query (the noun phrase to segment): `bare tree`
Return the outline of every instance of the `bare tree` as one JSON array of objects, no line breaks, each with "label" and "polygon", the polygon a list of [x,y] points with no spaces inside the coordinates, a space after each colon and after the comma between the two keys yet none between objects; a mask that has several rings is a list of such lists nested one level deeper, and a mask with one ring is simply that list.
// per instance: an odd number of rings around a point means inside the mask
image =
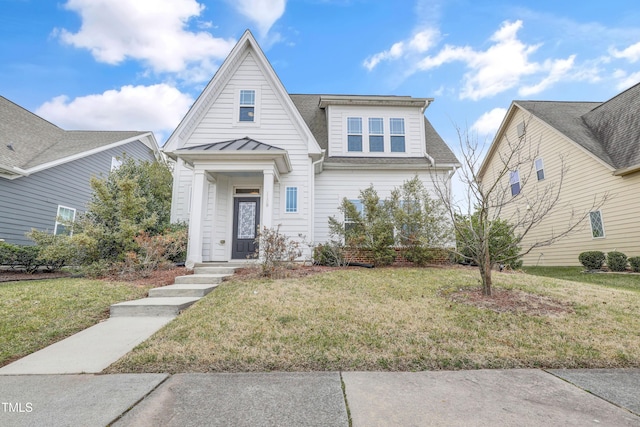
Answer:
[{"label": "bare tree", "polygon": [[[539,143],[533,143],[526,135],[527,123],[522,122],[523,130],[517,139],[506,138],[493,155],[495,160],[490,171],[481,171],[484,144],[479,144],[477,138],[457,127],[463,166],[459,169],[460,179],[466,189],[465,200],[454,200],[451,196],[449,185],[441,179],[436,182],[436,193],[446,208],[459,240],[456,246],[468,248],[463,255],[458,249],[457,254],[478,265],[481,277],[483,295],[492,295],[492,268],[498,264],[503,264],[525,255],[537,248],[550,245],[580,228],[591,211],[600,207],[607,200],[607,193],[598,200],[595,196],[592,206],[583,212],[576,212],[572,206],[560,202],[563,184],[568,170],[564,158],[560,159],[560,172],[558,177],[544,185],[532,185],[537,181],[535,164]],[[561,230],[555,229],[542,238],[530,241],[523,247],[524,237],[556,209],[565,209],[569,213],[567,222]],[[504,233],[509,233],[509,238],[501,238]],[[521,248],[519,252],[513,248]]]}]

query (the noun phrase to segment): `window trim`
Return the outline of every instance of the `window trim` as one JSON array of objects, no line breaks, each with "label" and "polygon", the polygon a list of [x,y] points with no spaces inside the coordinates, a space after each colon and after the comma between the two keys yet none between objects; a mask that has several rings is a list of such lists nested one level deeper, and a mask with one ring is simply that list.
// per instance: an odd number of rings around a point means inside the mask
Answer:
[{"label": "window trim", "polygon": [[[61,209],[66,209],[70,211],[73,213],[72,217],[70,221],[73,223],[75,221],[75,217],[77,212],[78,211],[74,208],[62,205],[58,205],[55,221],[54,231],[53,235],[61,235],[64,233],[58,233],[58,227],[59,225],[63,227],[64,227],[64,225],[61,221],[57,220],[63,216],[59,213]],[[69,236],[73,235],[73,230],[70,226]]]},{"label": "window trim", "polygon": [[111,166],[110,171],[113,172],[113,171],[118,170],[123,163],[123,161],[114,156],[113,155],[111,162]]},{"label": "window trim", "polygon": [[[542,158],[538,158],[534,160],[534,165],[536,169],[536,174],[538,182],[539,181],[541,181],[545,179],[544,168],[544,163]],[[538,168],[538,162],[540,162],[540,168]],[[540,173],[542,173],[542,177],[541,178]]]},{"label": "window trim", "polygon": [[[347,119],[347,152],[356,153],[363,153],[363,122],[362,117],[348,116]],[[351,137],[359,137],[359,149],[351,149]],[[355,130],[350,127],[352,120],[359,120],[359,133]]]},{"label": "window trim", "polygon": [[[397,117],[389,118],[390,146],[390,153],[406,153],[406,134],[405,121],[404,117],[401,118]],[[394,139],[396,142],[400,140],[401,137],[402,145],[402,150],[394,150]],[[395,129],[392,123],[401,123],[401,130]]]},{"label": "window trim", "polygon": [[[368,117],[368,126],[369,152],[372,153],[385,153],[384,132],[384,118],[380,117]],[[381,150],[372,150],[372,137],[376,138],[376,140],[381,137],[382,141]],[[379,121],[380,125],[380,130],[374,132],[372,129],[372,123]]]},{"label": "window trim", "polygon": [[[234,105],[232,121],[234,126],[249,127],[254,127],[259,126],[261,117],[260,111],[261,99],[260,87],[250,86],[242,86],[236,88],[234,91]],[[249,105],[245,105],[241,103],[241,94],[245,91],[254,91],[253,117],[253,121],[246,121],[240,120],[240,112],[242,107],[249,107]]]},{"label": "window trim", "polygon": [[[510,184],[512,198],[520,194],[521,190],[521,182],[518,169],[515,170],[510,172],[509,184]],[[514,186],[517,185],[517,190],[514,194]],[[518,180],[514,180],[514,177],[518,178],[516,179]]]},{"label": "window trim", "polygon": [[[591,211],[589,214],[590,226],[591,231],[592,239],[604,239],[606,236],[602,211],[599,209],[595,211]],[[601,236],[595,236],[594,233],[594,226],[592,216],[592,214],[598,214],[600,223],[601,230],[600,230],[602,234]]]},{"label": "window trim", "polygon": [[[285,186],[284,209],[284,214],[296,214],[300,212],[298,208],[299,204],[299,199],[298,194],[299,196],[298,186]],[[294,199],[290,199],[291,195],[293,195]],[[290,202],[293,202],[293,206],[290,206]]]}]

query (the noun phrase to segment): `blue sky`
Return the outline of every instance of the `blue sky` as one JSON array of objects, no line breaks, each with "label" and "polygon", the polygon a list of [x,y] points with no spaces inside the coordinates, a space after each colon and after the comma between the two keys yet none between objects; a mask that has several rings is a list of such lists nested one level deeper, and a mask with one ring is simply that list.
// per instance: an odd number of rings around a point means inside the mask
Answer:
[{"label": "blue sky", "polygon": [[473,129],[481,140],[491,139],[513,99],[603,101],[640,81],[640,6],[636,0],[580,1],[517,0],[503,1],[481,0],[115,0],[0,0],[0,94],[66,129],[152,130],[162,145],[246,28],[251,29],[289,93],[389,94],[436,98],[425,114],[454,151],[458,144],[455,127]]}]

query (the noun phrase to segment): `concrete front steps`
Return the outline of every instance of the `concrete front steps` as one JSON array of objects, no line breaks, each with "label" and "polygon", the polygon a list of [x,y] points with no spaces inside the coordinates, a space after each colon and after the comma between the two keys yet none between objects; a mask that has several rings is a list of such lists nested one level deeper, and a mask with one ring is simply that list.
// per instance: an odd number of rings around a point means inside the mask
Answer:
[{"label": "concrete front steps", "polygon": [[194,274],[176,277],[173,285],[150,289],[149,294],[147,298],[114,304],[110,308],[110,317],[174,317],[203,297],[215,289],[224,278],[230,276],[240,266],[225,264],[220,265],[199,265],[195,267]]}]

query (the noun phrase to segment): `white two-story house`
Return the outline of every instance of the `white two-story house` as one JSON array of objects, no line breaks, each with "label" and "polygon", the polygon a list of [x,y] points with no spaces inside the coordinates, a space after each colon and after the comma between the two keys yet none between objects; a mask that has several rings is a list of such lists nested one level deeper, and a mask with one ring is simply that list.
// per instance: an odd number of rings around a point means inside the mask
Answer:
[{"label": "white two-story house", "polygon": [[434,99],[399,96],[304,95],[288,93],[251,33],[247,30],[166,143],[164,150],[175,162],[172,208],[172,220],[189,222],[188,266],[207,261],[243,260],[255,252],[254,239],[259,228],[280,226],[280,231],[295,239],[302,234],[308,242],[321,243],[329,239],[328,217],[339,216],[338,206],[343,198],[356,200],[361,190],[373,185],[382,198],[389,196],[391,190],[417,175],[423,180],[427,188],[433,188],[435,179],[448,183],[458,164],[457,159],[425,117],[424,112]]}]

